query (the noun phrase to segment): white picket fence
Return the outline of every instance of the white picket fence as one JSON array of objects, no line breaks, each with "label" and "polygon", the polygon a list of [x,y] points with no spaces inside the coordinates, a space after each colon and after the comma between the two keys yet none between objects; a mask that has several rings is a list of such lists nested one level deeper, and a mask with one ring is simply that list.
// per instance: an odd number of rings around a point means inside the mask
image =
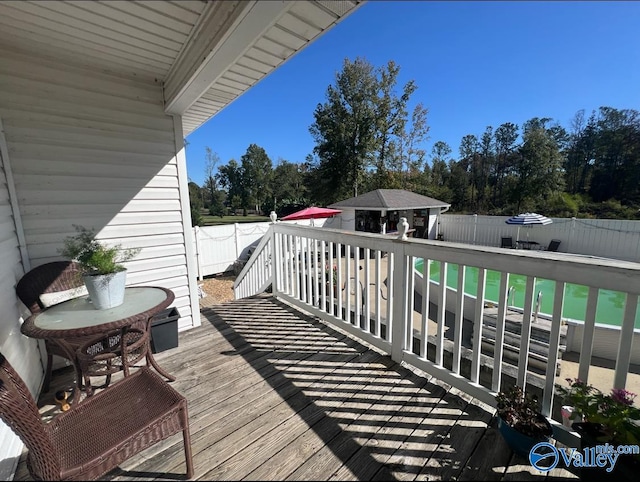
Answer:
[{"label": "white picket fence", "polygon": [[[199,280],[206,276],[222,273],[232,270],[236,261],[246,261],[263,236],[268,230],[270,222],[262,222],[258,223],[237,223],[226,225],[214,226],[194,227],[195,250],[197,263]],[[340,217],[322,219],[293,221],[277,221],[287,224],[321,227],[340,229],[342,225]]]},{"label": "white picket fence", "polygon": [[529,240],[538,242],[540,246],[546,247],[553,238],[562,241],[557,251],[640,262],[640,221],[626,220],[587,219],[567,218],[551,218],[554,223],[544,226],[521,227],[519,231],[517,226],[506,224],[507,216],[489,216],[442,214],[440,218],[440,232],[444,240],[482,246],[500,246],[502,237],[512,237],[514,242],[518,236],[520,240]]}]

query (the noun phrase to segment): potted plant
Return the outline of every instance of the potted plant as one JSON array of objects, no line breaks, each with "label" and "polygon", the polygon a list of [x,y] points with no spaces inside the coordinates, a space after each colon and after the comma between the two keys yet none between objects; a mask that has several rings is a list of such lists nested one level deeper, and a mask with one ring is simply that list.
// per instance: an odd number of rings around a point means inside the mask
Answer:
[{"label": "potted plant", "polygon": [[83,276],[83,280],[92,303],[96,309],[109,309],[123,304],[126,279],[126,269],[122,263],[126,262],[138,254],[140,250],[131,248],[123,249],[120,245],[108,246],[95,239],[95,231],[81,226],[73,225],[78,234],[65,238],[64,247],[60,252],[63,256],[75,261],[80,265]]},{"label": "potted plant", "polygon": [[498,393],[496,397],[497,404],[498,428],[501,434],[514,453],[527,458],[532,447],[539,442],[548,441],[552,433],[552,427],[546,418],[540,412],[537,397],[526,394],[520,386],[513,386],[510,390]]},{"label": "potted plant", "polygon": [[[572,428],[581,435],[581,449],[608,444],[612,446],[629,445],[640,445],[640,409],[634,406],[635,394],[623,389],[612,389],[610,393],[606,395],[596,388],[578,379],[567,378],[568,387],[558,386],[558,392],[563,397],[565,405],[573,407],[573,412],[581,421],[572,424]],[[611,473],[597,468],[586,470],[582,468],[581,477],[587,477],[592,471],[594,476],[602,480],[618,478],[637,474],[640,469],[640,455],[626,454],[620,454]]]},{"label": "potted plant", "polygon": [[[333,286],[333,294],[334,298],[337,297],[338,289],[338,270],[337,265],[333,265],[332,270],[328,263],[325,267],[325,280],[327,291]],[[330,284],[329,277],[329,272],[331,277],[332,282]]]}]

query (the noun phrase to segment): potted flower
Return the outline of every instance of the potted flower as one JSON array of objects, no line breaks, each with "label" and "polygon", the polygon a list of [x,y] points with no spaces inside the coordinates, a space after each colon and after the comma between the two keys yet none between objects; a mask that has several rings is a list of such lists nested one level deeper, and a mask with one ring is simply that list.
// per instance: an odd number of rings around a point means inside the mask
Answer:
[{"label": "potted flower", "polygon": [[[608,444],[613,446],[626,445],[640,445],[640,409],[634,406],[635,394],[623,389],[612,389],[610,393],[606,395],[596,388],[578,379],[567,378],[568,387],[558,386],[558,392],[564,399],[564,403],[573,408],[573,412],[581,421],[572,424],[572,428],[581,435],[581,449]],[[640,470],[640,455],[625,454],[619,456],[613,471],[607,472],[597,469],[599,478],[617,478],[621,476],[635,474]]]},{"label": "potted flower", "polygon": [[573,407],[573,413],[582,418],[582,422],[577,422],[582,427],[593,428],[597,425],[600,432],[597,436],[597,441],[604,443],[608,442],[618,444],[636,445],[640,443],[640,409],[634,406],[635,394],[623,389],[612,389],[610,394],[606,395],[596,388],[578,379],[568,379],[569,387],[559,386],[558,391],[567,405]]},{"label": "potted flower", "polygon": [[552,427],[546,418],[540,412],[537,397],[526,394],[520,386],[513,386],[510,390],[498,393],[496,397],[497,404],[498,428],[501,434],[514,453],[527,458],[532,447],[539,442],[548,441],[552,433]]},{"label": "potted flower", "polygon": [[84,282],[93,306],[97,309],[109,309],[123,304],[126,279],[126,269],[122,263],[126,262],[138,254],[140,250],[131,248],[123,249],[120,245],[108,246],[95,239],[95,231],[81,226],[73,225],[78,234],[65,238],[64,247],[60,252],[63,256],[75,261],[80,265]]}]

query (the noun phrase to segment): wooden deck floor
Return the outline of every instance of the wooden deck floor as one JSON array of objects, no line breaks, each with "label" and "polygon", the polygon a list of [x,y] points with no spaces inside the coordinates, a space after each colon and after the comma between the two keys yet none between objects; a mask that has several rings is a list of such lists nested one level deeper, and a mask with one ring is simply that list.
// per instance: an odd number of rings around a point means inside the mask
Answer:
[{"label": "wooden deck floor", "polygon": [[[266,296],[218,305],[202,311],[203,326],[180,334],[179,347],[156,355],[159,364],[178,378],[172,385],[188,398],[196,480],[557,480],[576,477],[564,469],[555,469],[547,474],[535,471],[525,460],[512,454],[495,428],[492,409],[433,378],[412,371],[319,321]],[[185,468],[180,434],[134,457],[104,478],[110,480],[183,480]],[[54,416],[53,392],[72,383],[72,370],[66,369],[53,378],[52,390],[40,398],[41,413]],[[22,454],[15,480],[30,480]]]}]

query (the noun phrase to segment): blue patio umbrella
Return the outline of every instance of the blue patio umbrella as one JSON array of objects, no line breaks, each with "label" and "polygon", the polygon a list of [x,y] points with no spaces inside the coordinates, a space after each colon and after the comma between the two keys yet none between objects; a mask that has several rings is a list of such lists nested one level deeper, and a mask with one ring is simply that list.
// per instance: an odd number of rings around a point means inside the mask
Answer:
[{"label": "blue patio umbrella", "polygon": [[[535,213],[522,213],[507,219],[505,222],[512,225],[518,225],[517,240],[519,240],[519,232],[521,226],[547,225],[552,223],[551,219],[545,216]],[[527,241],[530,234],[527,231]]]}]

